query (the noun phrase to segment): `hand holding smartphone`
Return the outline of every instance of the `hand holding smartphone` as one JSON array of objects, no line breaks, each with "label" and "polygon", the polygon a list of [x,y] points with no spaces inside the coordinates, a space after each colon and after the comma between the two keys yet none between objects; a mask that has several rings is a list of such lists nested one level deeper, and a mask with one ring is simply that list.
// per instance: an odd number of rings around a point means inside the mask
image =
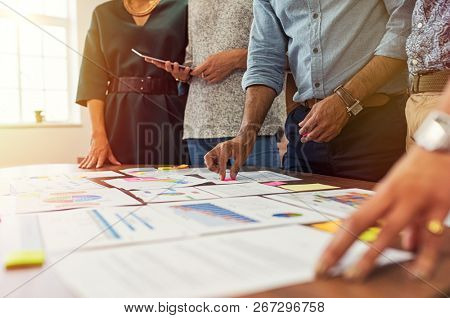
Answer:
[{"label": "hand holding smartphone", "polygon": [[[145,55],[141,53],[134,49],[130,50],[137,55],[143,58],[148,61],[153,61],[158,63],[165,64],[166,62],[166,61],[152,57]],[[183,70],[187,68],[187,67],[183,65],[179,65],[179,68]],[[171,63],[172,66],[174,66],[174,63]]]}]

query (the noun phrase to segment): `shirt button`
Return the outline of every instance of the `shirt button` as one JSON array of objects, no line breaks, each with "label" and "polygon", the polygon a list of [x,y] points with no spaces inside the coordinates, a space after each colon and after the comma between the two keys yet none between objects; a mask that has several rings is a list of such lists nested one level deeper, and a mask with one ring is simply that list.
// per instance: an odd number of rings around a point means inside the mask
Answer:
[{"label": "shirt button", "polygon": [[319,14],[318,13],[314,13],[313,15],[313,19],[317,19],[319,16]]},{"label": "shirt button", "polygon": [[418,23],[417,26],[418,29],[422,28],[423,24],[422,23]]},{"label": "shirt button", "polygon": [[316,83],[313,85],[317,88],[318,88],[322,85],[320,83]]},{"label": "shirt button", "polygon": [[318,48],[314,48],[313,51],[313,53],[318,53],[319,52]]}]

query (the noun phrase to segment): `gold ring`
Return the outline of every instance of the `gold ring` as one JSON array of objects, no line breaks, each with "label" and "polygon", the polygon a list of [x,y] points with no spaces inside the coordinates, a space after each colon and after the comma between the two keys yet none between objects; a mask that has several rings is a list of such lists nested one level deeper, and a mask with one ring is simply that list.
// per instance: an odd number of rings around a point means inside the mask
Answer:
[{"label": "gold ring", "polygon": [[444,227],[443,223],[439,220],[435,219],[433,219],[428,222],[426,227],[429,232],[435,235],[442,235],[444,232]]}]

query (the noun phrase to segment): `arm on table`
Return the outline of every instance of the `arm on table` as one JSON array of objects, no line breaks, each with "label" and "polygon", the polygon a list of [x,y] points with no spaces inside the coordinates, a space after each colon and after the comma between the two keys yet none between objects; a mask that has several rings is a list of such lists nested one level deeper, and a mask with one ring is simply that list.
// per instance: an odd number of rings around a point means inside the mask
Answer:
[{"label": "arm on table", "polygon": [[80,163],[79,167],[88,169],[93,168],[101,168],[107,160],[112,164],[117,165],[122,165],[115,157],[109,144],[105,126],[105,120],[104,116],[105,108],[105,104],[103,100],[87,100],[87,106],[89,110],[92,129],[91,147],[88,156]]},{"label": "arm on table", "polygon": [[[376,188],[376,195],[365,204],[346,221],[332,242],[324,252],[317,266],[317,274],[322,277],[336,264],[362,232],[382,219],[383,223],[382,230],[378,238],[362,258],[343,275],[350,279],[363,279],[370,273],[379,254],[394,241],[398,234],[402,234],[402,243],[404,248],[416,251],[416,258],[411,268],[413,274],[422,279],[430,276],[438,263],[441,248],[444,243],[443,233],[445,229],[443,223],[450,209],[450,153],[430,152],[416,146],[394,167],[388,175]],[[450,114],[450,82],[442,102],[437,109]]]}]

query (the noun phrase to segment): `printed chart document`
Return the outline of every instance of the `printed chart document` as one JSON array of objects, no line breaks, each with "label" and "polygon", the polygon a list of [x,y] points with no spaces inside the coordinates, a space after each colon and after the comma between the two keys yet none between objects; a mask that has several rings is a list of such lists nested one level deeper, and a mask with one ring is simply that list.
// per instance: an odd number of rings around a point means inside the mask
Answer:
[{"label": "printed chart document", "polygon": [[206,180],[202,179],[191,176],[186,176],[174,174],[159,173],[154,175],[153,177],[135,177],[125,178],[106,180],[104,182],[112,186],[126,190],[144,190],[155,189],[174,188],[187,187],[199,185],[209,182]]},{"label": "printed chart document", "polygon": [[[70,213],[44,213],[38,215],[41,232],[47,251],[51,253],[66,252],[72,251],[76,249],[86,249],[96,247],[102,247],[133,243],[144,242],[181,237],[183,237],[192,232],[187,228],[183,228],[174,223],[172,219],[161,213],[155,213],[150,207],[116,207],[88,209],[79,209],[70,211]],[[30,215],[21,215],[22,219]]]},{"label": "printed chart document", "polygon": [[[232,297],[277,288],[288,285],[312,281],[314,277],[314,268],[322,252],[332,238],[330,234],[303,226],[287,226],[261,230],[222,234],[187,240],[161,243],[157,244],[129,246],[95,251],[83,251],[74,253],[57,263],[55,267],[62,280],[78,296],[89,297]],[[411,256],[409,253],[390,249],[382,254],[388,257],[380,256],[378,264],[407,261]],[[366,251],[367,246],[358,242],[346,255],[340,265],[352,264]]]},{"label": "printed chart document", "polygon": [[84,248],[141,242],[148,242],[163,239],[198,236],[208,234],[290,224],[306,224],[329,221],[330,218],[323,217],[320,213],[313,212],[283,203],[258,197],[246,197],[244,198],[222,199],[200,201],[167,203],[138,207],[114,208],[102,208],[74,210],[69,213],[47,213],[39,215],[39,220],[46,247],[53,252],[72,250],[82,245]]},{"label": "printed chart document", "polygon": [[235,180],[231,180],[229,177],[231,171],[227,170],[226,175],[227,175],[226,180],[222,181],[217,173],[209,171],[207,168],[200,168],[195,174],[210,181],[217,185],[234,184],[250,182],[262,182],[285,181],[298,181],[302,179],[300,179],[270,171],[260,171],[240,172]]},{"label": "printed chart document", "polygon": [[230,172],[228,169],[226,172],[226,177],[224,181],[220,180],[220,176],[217,173],[210,171],[206,168],[200,168],[195,174],[201,177],[202,178],[207,180],[217,185],[236,184],[249,182],[253,181],[251,179],[244,177],[240,175],[237,176],[236,180],[232,180],[230,177]]},{"label": "printed chart document", "polygon": [[235,184],[224,185],[220,185],[202,186],[196,188],[224,198],[245,196],[264,195],[282,193],[287,193],[290,191],[279,188],[261,184],[256,182],[249,183]]},{"label": "printed chart document", "polygon": [[277,173],[270,171],[253,171],[249,172],[241,172],[238,174],[238,178],[240,176],[251,179],[252,181],[259,182],[285,181],[300,181],[301,179],[290,176]]},{"label": "printed chart document", "polygon": [[360,205],[373,196],[374,192],[360,189],[343,189],[341,190],[322,191],[303,193],[292,193],[277,195],[265,196],[268,198],[296,205],[300,207],[312,209],[341,218],[346,218],[360,206]]},{"label": "printed chart document", "polygon": [[5,197],[8,201],[0,201],[2,204],[2,208],[10,212],[19,213],[26,213],[52,211],[80,208],[107,206],[141,205],[140,202],[119,190],[115,189],[103,188],[104,189],[82,190],[77,191],[41,192],[20,193],[12,196]]},{"label": "printed chart document", "polygon": [[89,179],[96,178],[105,178],[118,177],[122,177],[125,175],[112,171],[82,171],[80,172],[68,173],[67,176],[73,179],[79,178],[77,179],[85,178]]},{"label": "printed chart document", "polygon": [[147,203],[175,202],[176,201],[188,201],[197,200],[214,199],[218,197],[214,195],[196,188],[187,187],[187,188],[160,189],[155,190],[131,191],[132,194]]},{"label": "printed chart document", "polygon": [[90,180],[83,178],[71,178],[65,175],[43,175],[45,176],[25,177],[19,178],[11,181],[10,184],[12,193],[25,193],[30,192],[53,191],[63,191],[100,189],[104,189],[105,187]]},{"label": "printed chart document", "polygon": [[330,221],[329,217],[321,215],[321,213],[304,209],[287,204],[259,197],[242,197],[238,198],[233,198],[209,200],[193,202],[181,202],[158,204],[147,206],[150,210],[160,213],[170,218],[173,224],[177,224],[184,228],[190,228],[194,233],[201,234],[214,233],[222,231],[239,230],[250,228],[271,226],[285,224],[307,224]]},{"label": "printed chart document", "polygon": [[154,175],[158,170],[154,168],[148,167],[150,168],[133,168],[121,170],[119,171],[127,175],[138,177],[150,177]]}]

